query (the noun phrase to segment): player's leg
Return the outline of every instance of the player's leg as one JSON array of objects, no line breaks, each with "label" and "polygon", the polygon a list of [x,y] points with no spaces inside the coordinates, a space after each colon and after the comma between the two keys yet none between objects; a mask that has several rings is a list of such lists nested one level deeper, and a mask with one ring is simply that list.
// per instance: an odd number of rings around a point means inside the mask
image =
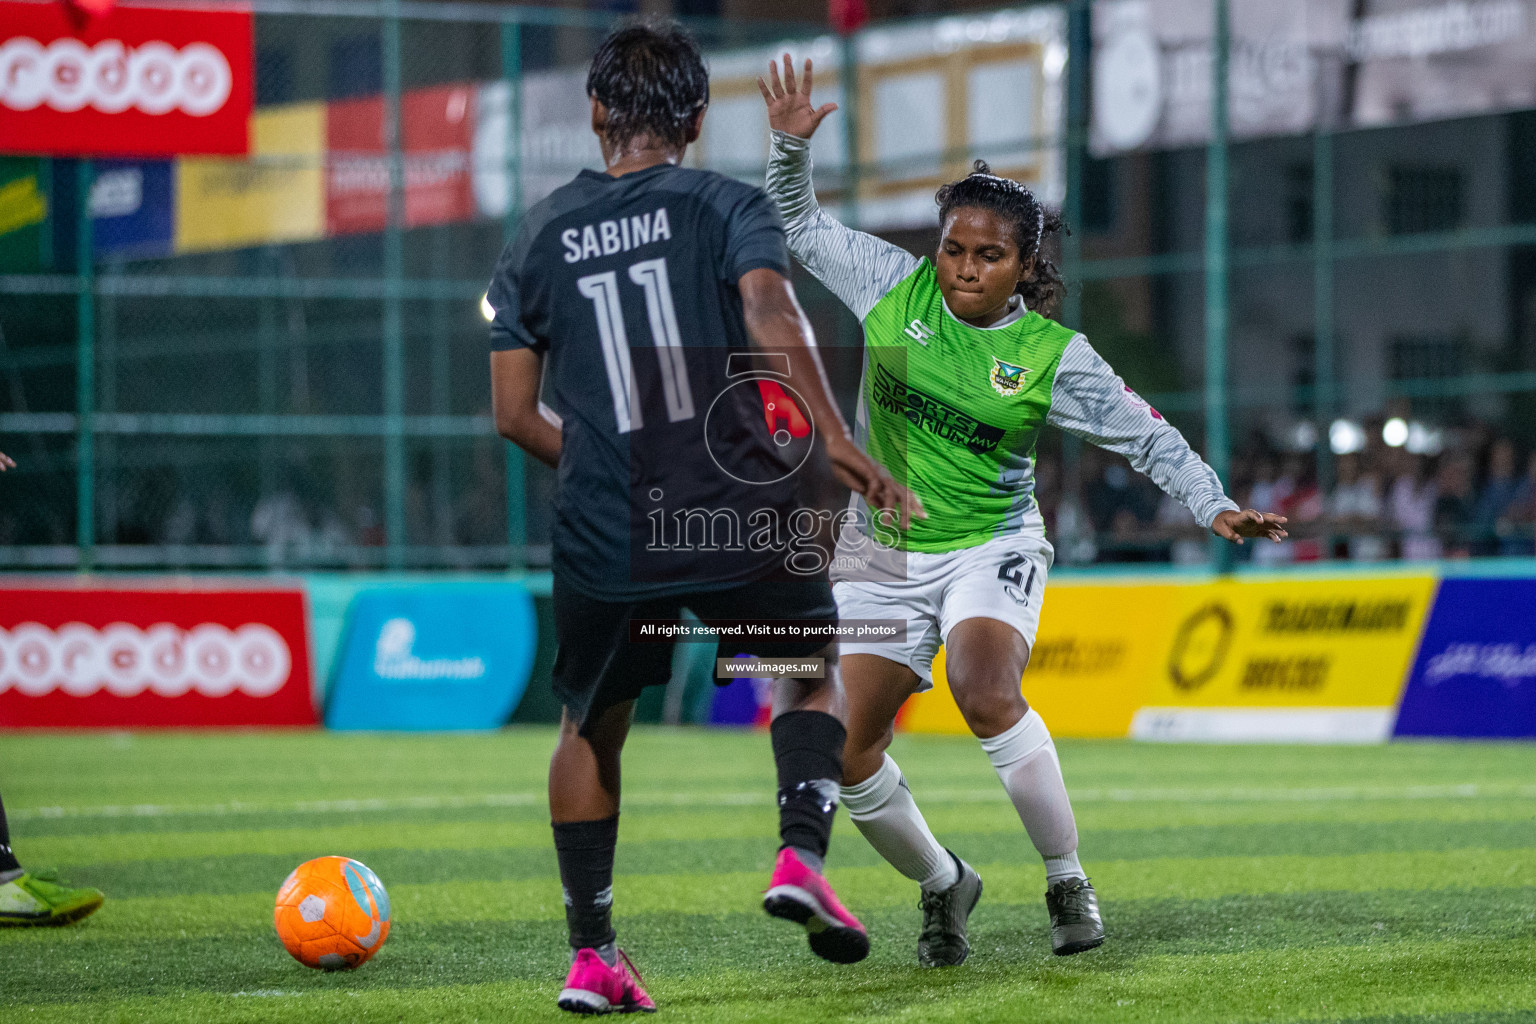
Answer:
[{"label": "player's leg", "polygon": [[1078,833],[1055,746],[1045,723],[1023,698],[1019,684],[1029,657],[1029,644],[1015,627],[999,619],[976,617],[963,620],[950,630],[946,642],[948,680],[958,708],[987,753],[1047,871],[1047,904],[1052,922],[1053,952],[1067,955],[1099,946],[1104,936],[1096,895],[1077,858]]},{"label": "player's leg", "polygon": [[628,643],[628,623],[637,606],[598,601],[563,584],[557,575],[553,596],[558,646],[553,685],[563,705],[560,733],[551,761],[548,788],[552,823],[573,961],[557,1004],[563,1009],[584,1014],[656,1009],[620,950],[612,924],[612,884],[620,804],[621,757],[637,694],[646,686],[666,682],[671,645],[635,645]]},{"label": "player's leg", "polygon": [[845,909],[822,874],[840,789],[846,708],[834,642],[806,656],[824,662],[823,678],[794,677],[775,680],[770,731],[778,782],[780,849],[763,907],[770,914],[805,926],[810,946],[817,955],[840,964],[862,961],[869,953],[868,934],[855,917]]},{"label": "player's leg", "polygon": [[924,917],[918,941],[918,962],[925,967],[960,965],[968,955],[967,921],[983,891],[980,877],[975,871],[935,840],[897,763],[885,751],[892,739],[895,716],[908,695],[925,687],[925,681],[908,664],[870,653],[851,653],[842,657],[848,706],[848,742],[845,748],[843,801],[851,819],[871,846],[903,875],[919,883]]},{"label": "player's leg", "polygon": [[3,802],[0,800],[0,926],[30,926],[67,924],[88,916],[102,905],[104,897],[97,889],[62,885],[52,872],[28,872],[19,863],[13,852]]},{"label": "player's leg", "polygon": [[970,550],[957,563],[946,586],[940,618],[945,637],[947,678],[959,710],[983,746],[1047,870],[1046,902],[1051,917],[1053,952],[1064,956],[1096,947],[1105,937],[1096,895],[1077,858],[1078,833],[1054,743],[1043,719],[1027,704],[1020,687],[1035,635],[1053,551],[1043,539],[1023,536],[997,540]]}]

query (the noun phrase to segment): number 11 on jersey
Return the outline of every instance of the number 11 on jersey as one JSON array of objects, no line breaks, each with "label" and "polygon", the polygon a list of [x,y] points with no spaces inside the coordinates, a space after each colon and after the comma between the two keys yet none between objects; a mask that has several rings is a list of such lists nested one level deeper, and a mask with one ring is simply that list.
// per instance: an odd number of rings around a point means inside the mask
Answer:
[{"label": "number 11 on jersey", "polygon": [[[677,422],[695,417],[695,410],[679,333],[665,257],[637,262],[628,268],[628,278],[644,290],[649,326],[659,359],[669,422]],[[619,433],[627,433],[643,427],[639,397],[635,384],[629,345],[620,302],[617,272],[611,271],[583,276],[577,282],[578,290],[593,303]]]}]

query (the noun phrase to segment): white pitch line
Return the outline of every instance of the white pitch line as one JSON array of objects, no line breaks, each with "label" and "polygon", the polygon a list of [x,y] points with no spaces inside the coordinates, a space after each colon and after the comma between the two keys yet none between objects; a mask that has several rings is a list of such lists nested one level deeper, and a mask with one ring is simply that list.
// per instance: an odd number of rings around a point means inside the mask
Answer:
[{"label": "white pitch line", "polygon": [[[11,820],[246,815],[293,813],[308,814],[542,806],[547,797],[543,791],[471,795],[257,803],[234,802],[199,805],[146,804],[74,807],[52,806],[7,810]],[[1392,787],[1384,786],[1232,788],[1080,788],[1070,793],[1074,802],[1138,803],[1143,802],[1202,803],[1306,802],[1394,800],[1536,798],[1536,785],[1447,784]],[[680,807],[773,806],[772,791],[766,788],[761,791],[714,793],[635,793],[624,796],[625,806]],[[1006,802],[1006,795],[994,786],[971,789],[926,789],[919,792],[928,804]]]}]

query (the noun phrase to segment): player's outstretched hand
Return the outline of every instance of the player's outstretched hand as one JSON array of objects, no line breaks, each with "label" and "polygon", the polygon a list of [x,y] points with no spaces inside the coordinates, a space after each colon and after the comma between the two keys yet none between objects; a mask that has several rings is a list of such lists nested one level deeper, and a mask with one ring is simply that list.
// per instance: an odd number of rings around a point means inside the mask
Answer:
[{"label": "player's outstretched hand", "polygon": [[1254,538],[1265,537],[1277,543],[1289,535],[1282,525],[1288,521],[1285,517],[1272,513],[1263,513],[1250,509],[1245,511],[1225,510],[1217,515],[1211,526],[1212,531],[1220,537],[1239,544],[1244,542],[1243,538]]},{"label": "player's outstretched hand", "polygon": [[813,76],[811,59],[805,59],[802,79],[797,88],[791,56],[786,52],[782,56],[783,78],[781,82],[776,62],[769,62],[768,81],[759,76],[757,83],[767,104],[770,128],[801,138],[809,139],[825,117],[838,108],[836,103],[828,103],[819,108],[812,107],[810,96]]},{"label": "player's outstretched hand", "polygon": [[4,453],[0,451],[0,472],[10,468],[15,468],[16,462]]},{"label": "player's outstretched hand", "polygon": [[873,513],[884,509],[899,510],[900,530],[909,530],[912,516],[926,520],[927,514],[916,494],[896,482],[886,468],[871,459],[845,437],[831,439],[827,445],[827,452],[836,477],[841,483],[863,496]]}]

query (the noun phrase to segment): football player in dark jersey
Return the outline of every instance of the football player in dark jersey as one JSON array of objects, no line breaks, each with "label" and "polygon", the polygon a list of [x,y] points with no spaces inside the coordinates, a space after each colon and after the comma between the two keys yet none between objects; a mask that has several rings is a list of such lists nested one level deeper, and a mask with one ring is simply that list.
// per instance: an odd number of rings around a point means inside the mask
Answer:
[{"label": "football player in dark jersey", "polygon": [[617,29],[598,48],[587,79],[594,131],[600,138],[606,172],[584,171],[529,210],[496,267],[490,287],[493,397],[498,432],[559,471],[552,536],[557,655],[553,682],[565,710],[550,773],[550,803],[574,960],[558,1005],[575,1013],[652,1010],[654,1005],[617,949],[610,916],[620,793],[620,756],[637,694],[670,678],[672,641],[648,641],[645,620],[675,622],[684,607],[722,633],[721,654],[802,660],[774,683],[771,737],[777,771],[781,846],[764,905],[769,914],[804,925],[813,951],[834,962],[857,962],[869,952],[866,931],[840,904],[822,874],[842,768],[844,701],[830,629],[838,621],[823,559],[808,548],[818,512],[796,506],[794,476],[817,436],[837,478],[876,508],[923,515],[914,498],[857,448],[831,397],[809,325],[793,293],[782,222],[763,190],[718,174],[680,166],[685,150],[699,135],[708,102],[708,76],[696,42],[675,23],[641,21]]}]

